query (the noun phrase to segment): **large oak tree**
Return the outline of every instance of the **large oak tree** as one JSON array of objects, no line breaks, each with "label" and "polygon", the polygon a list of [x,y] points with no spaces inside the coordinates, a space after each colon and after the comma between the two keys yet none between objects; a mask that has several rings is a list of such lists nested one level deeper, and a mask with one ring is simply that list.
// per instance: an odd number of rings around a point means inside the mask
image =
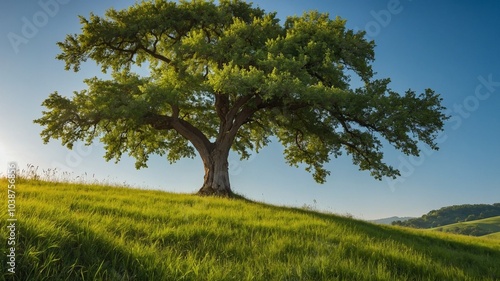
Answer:
[{"label": "large oak tree", "polygon": [[383,162],[382,139],[407,155],[420,155],[419,142],[437,150],[436,138],[447,118],[439,96],[429,88],[419,95],[410,90],[400,95],[388,87],[390,79],[375,79],[371,64],[374,59],[374,42],[366,40],[363,32],[355,32],[345,27],[346,20],[313,11],[300,16],[288,17],[282,25],[274,13],[268,13],[241,0],[201,1],[181,1],[177,3],[158,0],[141,2],[125,10],[109,9],[104,16],[81,17],[81,33],[67,36],[59,45],[63,52],[56,57],[66,63],[66,70],[79,71],[81,63],[90,59],[99,64],[104,72],[111,72],[112,79],[89,78],[84,81],[89,87],[68,98],[54,92],[42,103],[48,110],[35,122],[45,127],[41,134],[46,143],[52,138],[71,148],[74,142],[82,140],[89,144],[97,138],[105,144],[107,160],[120,158],[124,152],[135,158],[137,168],[145,167],[150,154],[166,155],[170,162],[200,154],[205,170],[204,182],[199,194],[231,195],[228,167],[228,158],[231,148],[245,158],[268,144],[272,137],[285,146],[284,157],[290,165],[304,164],[317,182],[324,182],[329,173],[323,165],[343,153],[350,154],[354,163],[362,170],[369,170],[376,179],[399,176],[399,170]]}]

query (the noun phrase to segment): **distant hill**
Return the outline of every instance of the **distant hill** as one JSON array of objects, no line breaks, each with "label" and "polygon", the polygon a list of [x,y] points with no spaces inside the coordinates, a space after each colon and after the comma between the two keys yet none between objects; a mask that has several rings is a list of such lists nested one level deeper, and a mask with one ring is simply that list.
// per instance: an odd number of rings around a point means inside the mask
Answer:
[{"label": "distant hill", "polygon": [[406,221],[410,219],[412,219],[415,217],[402,217],[392,216],[394,217],[382,218],[383,219],[370,220],[368,221],[377,224],[391,225],[393,222],[398,221]]},{"label": "distant hill", "polygon": [[467,235],[474,236],[482,236],[495,233],[500,232],[500,216],[499,216],[478,220],[457,223],[431,229],[433,230],[451,233]]},{"label": "distant hill", "polygon": [[489,234],[481,237],[484,237],[482,238],[495,239],[500,240],[500,232],[496,232],[496,233]]},{"label": "distant hill", "polygon": [[496,203],[491,205],[485,204],[478,204],[472,205],[468,204],[464,205],[456,205],[442,208],[438,210],[433,210],[419,218],[416,218],[405,221],[397,221],[393,222],[393,225],[397,225],[418,228],[431,228],[443,226],[460,222],[464,222],[487,218],[491,217],[500,216],[500,203]]}]

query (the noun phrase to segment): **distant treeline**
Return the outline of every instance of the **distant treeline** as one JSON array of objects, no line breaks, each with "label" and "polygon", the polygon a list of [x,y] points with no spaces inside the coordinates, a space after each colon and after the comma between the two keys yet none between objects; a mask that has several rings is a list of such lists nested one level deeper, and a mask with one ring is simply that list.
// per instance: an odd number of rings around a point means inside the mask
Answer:
[{"label": "distant treeline", "polygon": [[491,205],[485,204],[477,204],[473,205],[469,204],[444,207],[438,210],[433,210],[419,218],[415,218],[404,221],[396,221],[391,224],[416,228],[430,228],[437,227],[460,222],[470,221],[492,217],[496,216],[500,216],[500,203],[496,203]]}]

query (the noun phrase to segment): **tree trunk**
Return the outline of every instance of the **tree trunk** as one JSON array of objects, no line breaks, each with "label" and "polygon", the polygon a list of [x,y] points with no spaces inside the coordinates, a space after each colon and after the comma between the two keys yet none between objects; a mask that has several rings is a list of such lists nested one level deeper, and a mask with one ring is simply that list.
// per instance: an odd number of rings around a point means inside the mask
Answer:
[{"label": "tree trunk", "polygon": [[212,195],[226,197],[231,197],[233,194],[230,185],[228,168],[228,164],[229,146],[226,148],[214,148],[208,157],[202,157],[204,165],[205,173],[203,186],[201,188],[198,192],[199,195]]}]

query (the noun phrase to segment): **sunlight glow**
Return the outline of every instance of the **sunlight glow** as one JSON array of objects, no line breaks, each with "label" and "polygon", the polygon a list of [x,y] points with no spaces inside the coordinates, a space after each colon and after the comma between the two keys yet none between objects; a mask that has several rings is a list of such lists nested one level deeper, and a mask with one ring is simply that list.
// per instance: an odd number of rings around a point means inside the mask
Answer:
[{"label": "sunlight glow", "polygon": [[[2,166],[7,165],[8,162],[13,161],[13,159],[10,159],[10,154],[8,151],[7,147],[4,143],[4,142],[0,140],[0,167],[4,167]],[[6,172],[4,171],[0,171],[1,172]]]}]

